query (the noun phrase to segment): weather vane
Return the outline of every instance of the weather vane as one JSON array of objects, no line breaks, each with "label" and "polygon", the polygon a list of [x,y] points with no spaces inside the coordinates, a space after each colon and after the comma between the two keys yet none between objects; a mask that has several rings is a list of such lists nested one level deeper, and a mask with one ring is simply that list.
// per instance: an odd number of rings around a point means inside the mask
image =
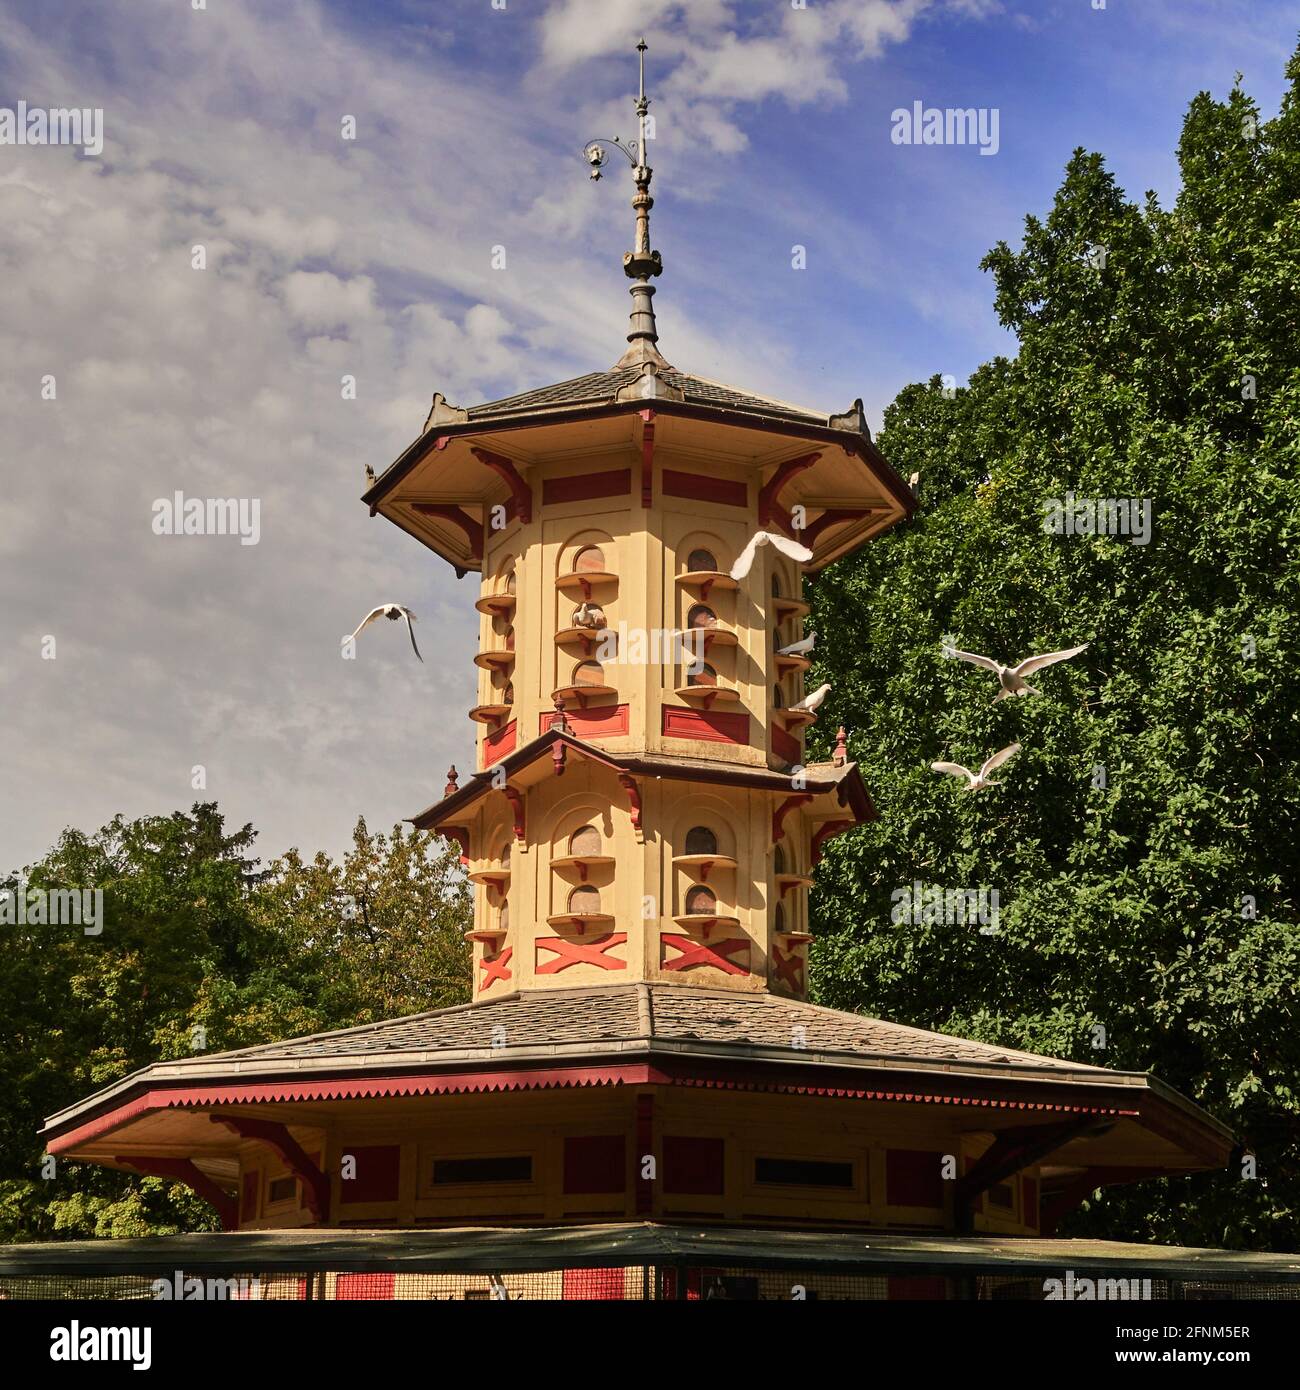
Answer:
[{"label": "weather vane", "polygon": [[639,91],[637,99],[638,139],[624,143],[620,138],[590,140],[583,149],[593,180],[600,180],[607,148],[617,149],[628,159],[632,168],[636,191],[631,203],[636,215],[634,250],[623,256],[624,273],[637,283],[632,286],[633,306],[627,351],[617,366],[651,363],[660,368],[669,366],[657,351],[657,335],[652,304],[653,288],[649,283],[650,278],[663,272],[661,253],[650,248],[649,213],[654,203],[649,191],[653,171],[647,162],[648,142],[651,135],[650,103],[645,91],[645,41],[642,37],[636,46],[639,56]]}]

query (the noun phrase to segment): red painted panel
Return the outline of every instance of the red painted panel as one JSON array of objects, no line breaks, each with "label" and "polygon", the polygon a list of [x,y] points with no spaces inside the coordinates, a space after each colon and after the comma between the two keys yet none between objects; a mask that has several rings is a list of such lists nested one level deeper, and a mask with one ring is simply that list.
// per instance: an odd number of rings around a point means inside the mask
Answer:
[{"label": "red painted panel", "polygon": [[544,480],[542,487],[542,501],[544,505],[625,495],[631,492],[631,469],[575,475]]},{"label": "red painted panel", "polygon": [[564,1143],[563,1193],[568,1194],[599,1194],[622,1193],[626,1186],[626,1145],[623,1135],[566,1137]]},{"label": "red painted panel", "polygon": [[744,508],[748,506],[748,487],[746,483],[667,469],[662,472],[662,492],[667,495],[725,504]]},{"label": "red painted panel", "polygon": [[353,1179],[340,1181],[341,1200],[345,1203],[378,1202],[396,1201],[398,1197],[400,1164],[400,1149],[398,1145],[366,1146],[347,1145],[343,1150],[344,1155],[350,1154],[356,1159],[356,1173]]},{"label": "red painted panel", "polygon": [[516,743],[517,721],[512,720],[508,724],[485,737],[483,744],[483,758],[485,767],[490,766],[515,750]]},{"label": "red painted panel", "polygon": [[681,707],[664,706],[662,712],[662,732],[665,736],[746,746],[749,742],[749,714],[745,713],[702,711]]},{"label": "red painted panel", "polygon": [[563,1270],[562,1298],[566,1299],[583,1300],[621,1300],[626,1297],[624,1269],[577,1268]]},{"label": "red painted panel", "polygon": [[[565,712],[565,719],[575,737],[585,739],[623,735],[629,732],[629,705],[623,704],[616,706],[607,706],[586,710],[571,710]],[[560,718],[557,712],[542,713],[539,719],[539,733],[544,733]]]},{"label": "red painted panel", "polygon": [[942,1208],[944,1203],[944,1183],[941,1170],[942,1155],[938,1152],[892,1149],[886,1152],[886,1202],[892,1206]]},{"label": "red painted panel", "polygon": [[254,1171],[243,1174],[241,1184],[241,1194],[239,1216],[240,1222],[256,1220],[258,1214],[259,1178],[258,1172]]},{"label": "red painted panel", "polygon": [[684,1195],[720,1195],[724,1192],[725,1178],[724,1158],[726,1141],[720,1139],[664,1136],[662,1145],[665,1193]]},{"label": "red painted panel", "polygon": [[785,762],[795,765],[802,763],[803,754],[801,742],[798,738],[790,734],[778,725],[774,724],[771,729],[773,752]]},{"label": "red painted panel", "polygon": [[377,1300],[393,1300],[395,1275],[391,1273],[362,1273],[358,1274],[338,1274],[335,1295],[336,1301]]},{"label": "red painted panel", "polygon": [[942,1277],[892,1277],[888,1279],[888,1301],[944,1301],[947,1297],[947,1281]]}]

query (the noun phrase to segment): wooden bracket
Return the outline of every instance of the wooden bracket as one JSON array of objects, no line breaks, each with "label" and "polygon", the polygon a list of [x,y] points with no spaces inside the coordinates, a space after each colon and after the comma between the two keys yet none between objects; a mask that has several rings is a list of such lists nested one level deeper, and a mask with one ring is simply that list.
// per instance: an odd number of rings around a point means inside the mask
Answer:
[{"label": "wooden bracket", "polygon": [[768,525],[774,518],[779,520],[787,531],[791,530],[790,514],[779,502],[779,494],[788,482],[814,464],[822,457],[819,451],[782,462],[765,485],[761,488],[758,498],[758,518],[760,526]]},{"label": "wooden bracket", "polygon": [[1020,1127],[997,1132],[992,1144],[969,1171],[957,1179],[954,1200],[954,1215],[958,1231],[968,1233],[973,1225],[973,1210],[975,1199],[992,1186],[1041,1161],[1084,1132],[1097,1126],[1099,1117],[1088,1115],[1053,1125]]},{"label": "wooden bracket", "polygon": [[186,1158],[133,1155],[118,1155],[115,1161],[145,1175],[169,1178],[184,1183],[217,1211],[223,1231],[238,1230],[238,1200],[223,1189],[191,1160]]},{"label": "wooden bracket", "polygon": [[785,833],[783,823],[789,812],[802,805],[811,802],[814,798],[811,793],[794,794],[787,798],[773,814],[772,823],[772,844],[776,844],[783,838]]},{"label": "wooden bracket", "polygon": [[801,542],[812,549],[823,532],[833,526],[844,522],[871,516],[875,509],[869,508],[860,509],[825,509],[813,524],[805,528],[800,536]]},{"label": "wooden bracket", "polygon": [[851,820],[829,821],[819,825],[813,834],[811,849],[811,860],[813,867],[818,864],[822,856],[822,848],[826,840],[842,832],[852,828],[858,822]]},{"label": "wooden bracket", "polygon": [[509,487],[521,520],[526,524],[532,520],[532,493],[528,483],[523,478],[514,462],[507,458],[488,450],[473,446],[470,451],[476,459],[501,477]]},{"label": "wooden bracket", "polygon": [[211,1122],[225,1126],[242,1138],[264,1143],[278,1154],[294,1175],[302,1181],[304,1201],[317,1222],[323,1224],[328,1220],[330,1199],[329,1183],[325,1176],[292,1136],[285,1124],[238,1115],[213,1113],[208,1116]]},{"label": "wooden bracket", "polygon": [[644,832],[642,824],[642,804],[639,786],[630,774],[618,774],[618,780],[628,796],[630,816],[635,838],[638,843],[644,843]]},{"label": "wooden bracket", "polygon": [[484,527],[470,517],[458,506],[414,502],[411,507],[418,513],[448,521],[460,528],[465,534],[474,558],[481,561],[484,553]]},{"label": "wooden bracket", "polygon": [[513,831],[516,842],[526,851],[526,808],[522,795],[519,790],[507,783],[500,789],[508,801],[511,807],[513,822]]}]

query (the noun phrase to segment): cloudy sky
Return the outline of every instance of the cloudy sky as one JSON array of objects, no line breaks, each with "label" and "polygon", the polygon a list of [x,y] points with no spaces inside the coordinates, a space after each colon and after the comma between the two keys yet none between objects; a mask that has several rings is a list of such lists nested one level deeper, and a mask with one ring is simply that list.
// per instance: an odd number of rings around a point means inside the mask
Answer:
[{"label": "cloudy sky", "polygon": [[[97,159],[70,148],[0,145],[0,464],[5,488],[0,540],[0,872],[36,859],[63,830],[217,799],[231,822],[254,821],[262,853],[342,849],[358,814],[384,828],[436,799],[449,762],[472,766],[473,585],[359,504],[366,463],[381,471],[418,433],[434,389],[463,405],[611,365],[623,347],[628,299],[620,261],[632,234],[625,174],[592,184],[579,157],[589,136],[634,134],[635,38],[645,30],[656,127],[653,240],[666,259],[657,299],[663,349],[679,368],[827,410],[864,396],[873,425],[900,386],[945,371],[960,378],[1011,343],[997,326],[979,259],[998,238],[1016,241],[1025,212],[1045,210],[1073,147],[1100,149],[1131,194],[1176,191],[1173,151],[1186,101],[1202,87],[1222,96],[1238,69],[1268,115],[1276,109],[1297,11],[1276,0],[1018,0],[352,0],[7,0],[0,0],[0,107],[102,107],[106,142]],[[891,144],[891,111],[923,104],[998,109],[999,150]],[[175,494],[260,500],[261,538],[155,535],[153,502]],[[338,642],[373,604],[393,598],[415,608],[425,665],[394,626],[371,629],[345,663]],[[792,246],[806,246],[807,269],[791,269]],[[343,375],[356,377],[356,400],[341,399]]]}]

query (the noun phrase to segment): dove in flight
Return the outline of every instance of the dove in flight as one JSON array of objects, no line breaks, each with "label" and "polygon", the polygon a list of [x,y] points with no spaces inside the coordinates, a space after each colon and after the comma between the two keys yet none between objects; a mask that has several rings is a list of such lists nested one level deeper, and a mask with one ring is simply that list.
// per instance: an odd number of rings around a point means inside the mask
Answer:
[{"label": "dove in flight", "polygon": [[816,639],[816,633],[810,633],[807,637],[778,649],[776,654],[780,656],[788,656],[805,655],[813,650]]},{"label": "dove in flight", "polygon": [[1010,696],[1027,696],[1042,693],[1035,688],[1030,686],[1024,678],[1034,672],[1054,664],[1074,657],[1086,650],[1088,644],[1047,654],[1028,657],[1012,667],[987,657],[959,650],[945,643],[942,654],[950,659],[962,660],[997,673],[1000,687],[998,694],[994,698],[994,703]]},{"label": "dove in flight", "polygon": [[812,551],[797,542],[777,534],[765,531],[758,531],[752,536],[732,568],[729,576],[735,580],[742,580],[749,574],[756,553],[759,547],[770,544],[783,554],[804,564],[812,559]]},{"label": "dove in flight", "polygon": [[968,784],[963,790],[972,792],[1001,783],[989,779],[989,774],[1013,757],[1021,750],[1020,743],[1013,743],[993,755],[983,764],[978,773],[973,773],[962,765],[944,761],[938,761],[931,764],[932,771],[965,778]]},{"label": "dove in flight", "polygon": [[809,694],[800,701],[789,707],[791,711],[815,713],[819,708],[831,690],[831,684],[825,683]]},{"label": "dove in flight", "polygon": [[367,625],[381,615],[395,622],[400,618],[405,618],[413,649],[418,659],[423,660],[415,640],[412,624],[416,617],[409,608],[399,603],[387,603],[375,606],[350,636],[349,640],[354,640]]}]

